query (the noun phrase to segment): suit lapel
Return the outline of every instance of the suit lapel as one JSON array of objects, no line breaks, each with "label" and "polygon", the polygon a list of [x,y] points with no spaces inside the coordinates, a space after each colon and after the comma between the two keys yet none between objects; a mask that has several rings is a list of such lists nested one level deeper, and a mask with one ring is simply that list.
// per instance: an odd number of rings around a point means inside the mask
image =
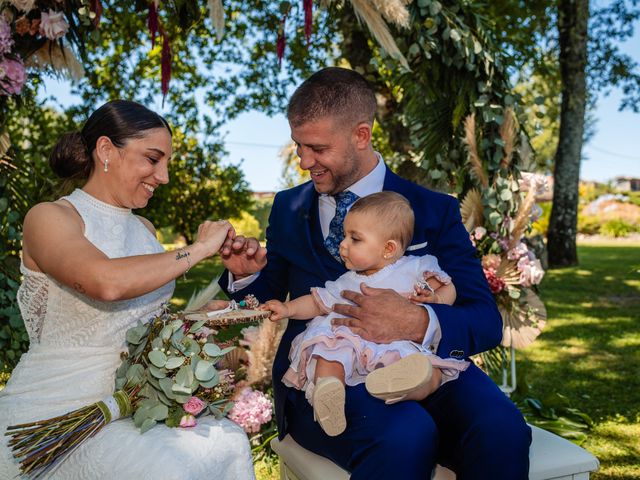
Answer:
[{"label": "suit lapel", "polygon": [[322,273],[325,278],[332,278],[326,269],[313,244],[310,223],[314,217],[311,212],[311,208],[318,208],[318,204],[317,199],[318,195],[314,187],[312,182],[309,182],[299,196],[297,197],[298,203],[292,206],[296,214],[297,227],[304,232],[304,237],[306,244],[304,250],[312,251],[312,256],[318,268]]}]

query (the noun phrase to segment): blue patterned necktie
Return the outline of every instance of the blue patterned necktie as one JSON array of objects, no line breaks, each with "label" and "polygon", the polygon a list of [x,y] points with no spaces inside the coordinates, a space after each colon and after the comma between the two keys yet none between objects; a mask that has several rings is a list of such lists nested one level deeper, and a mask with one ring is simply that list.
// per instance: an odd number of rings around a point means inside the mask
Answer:
[{"label": "blue patterned necktie", "polygon": [[343,223],[349,206],[355,202],[359,197],[355,194],[349,191],[344,191],[334,196],[336,203],[336,211],[334,216],[330,223],[329,229],[329,233],[324,242],[325,245],[331,255],[337,260],[341,262],[342,261],[339,254],[339,245],[344,238]]}]

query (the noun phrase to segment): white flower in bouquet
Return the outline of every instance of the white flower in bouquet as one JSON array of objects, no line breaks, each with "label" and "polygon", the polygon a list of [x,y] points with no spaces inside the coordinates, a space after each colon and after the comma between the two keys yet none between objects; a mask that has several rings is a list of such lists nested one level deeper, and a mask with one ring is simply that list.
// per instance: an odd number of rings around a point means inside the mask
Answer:
[{"label": "white flower in bouquet", "polygon": [[50,9],[49,12],[41,12],[40,34],[51,40],[55,40],[63,37],[66,33],[69,27],[69,26],[64,16],[63,12],[56,12]]}]

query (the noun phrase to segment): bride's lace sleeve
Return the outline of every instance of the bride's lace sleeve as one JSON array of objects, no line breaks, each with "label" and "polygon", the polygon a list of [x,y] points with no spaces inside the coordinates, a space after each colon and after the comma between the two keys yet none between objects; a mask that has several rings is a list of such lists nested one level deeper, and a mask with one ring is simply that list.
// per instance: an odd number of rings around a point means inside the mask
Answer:
[{"label": "bride's lace sleeve", "polygon": [[45,274],[39,272],[31,271],[22,266],[21,271],[23,275],[23,281],[17,293],[17,300],[29,338],[31,343],[39,343],[43,324],[46,314],[48,298],[48,289],[49,281]]}]

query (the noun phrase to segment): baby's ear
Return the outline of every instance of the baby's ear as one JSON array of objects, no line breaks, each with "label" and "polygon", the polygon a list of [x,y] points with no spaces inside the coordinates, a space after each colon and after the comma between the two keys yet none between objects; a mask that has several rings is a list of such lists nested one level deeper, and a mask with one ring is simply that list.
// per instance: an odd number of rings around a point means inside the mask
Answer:
[{"label": "baby's ear", "polygon": [[399,251],[399,247],[398,243],[394,240],[389,240],[385,243],[383,257],[386,259],[392,258],[396,257]]}]

